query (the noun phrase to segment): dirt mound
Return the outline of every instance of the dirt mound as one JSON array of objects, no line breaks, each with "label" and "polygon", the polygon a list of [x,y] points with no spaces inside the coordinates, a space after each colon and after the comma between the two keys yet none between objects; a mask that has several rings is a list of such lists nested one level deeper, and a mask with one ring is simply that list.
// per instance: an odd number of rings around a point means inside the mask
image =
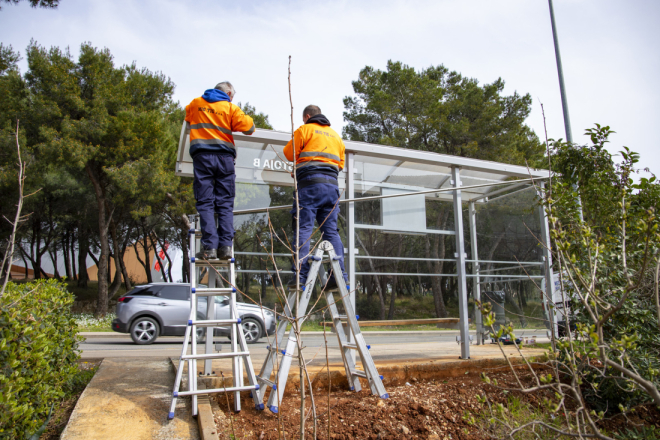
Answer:
[{"label": "dirt mound", "polygon": [[[321,439],[399,439],[403,438],[420,439],[480,439],[485,438],[463,420],[463,415],[480,411],[476,398],[476,393],[482,393],[483,383],[476,377],[467,376],[463,378],[454,378],[443,381],[417,382],[407,385],[387,388],[391,398],[383,400],[364,390],[358,393],[342,390],[332,391],[330,395],[330,432],[328,436],[328,391],[315,391],[314,396],[319,417],[317,437]],[[252,400],[246,394],[241,398],[245,408],[241,413],[233,415],[235,437],[240,438],[278,439],[278,416],[268,411],[258,412],[252,408]],[[280,429],[286,433],[286,438],[298,438],[300,415],[299,393],[295,392],[286,396],[280,411]],[[227,399],[220,394],[217,398],[221,410],[227,411]],[[311,436],[313,428],[310,415],[306,428]],[[307,409],[311,408],[309,397]]]}]

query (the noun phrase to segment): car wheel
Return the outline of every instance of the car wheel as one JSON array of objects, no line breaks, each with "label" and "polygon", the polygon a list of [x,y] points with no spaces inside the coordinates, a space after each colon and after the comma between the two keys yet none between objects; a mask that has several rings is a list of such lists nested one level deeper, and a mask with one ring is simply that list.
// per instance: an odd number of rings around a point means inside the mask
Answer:
[{"label": "car wheel", "polygon": [[241,324],[245,337],[247,344],[256,343],[261,338],[262,332],[260,323],[256,319],[252,318],[245,318],[241,320]]},{"label": "car wheel", "polygon": [[134,342],[139,345],[147,345],[153,343],[157,338],[159,334],[159,325],[155,319],[148,317],[140,317],[133,322],[130,332],[131,337]]}]

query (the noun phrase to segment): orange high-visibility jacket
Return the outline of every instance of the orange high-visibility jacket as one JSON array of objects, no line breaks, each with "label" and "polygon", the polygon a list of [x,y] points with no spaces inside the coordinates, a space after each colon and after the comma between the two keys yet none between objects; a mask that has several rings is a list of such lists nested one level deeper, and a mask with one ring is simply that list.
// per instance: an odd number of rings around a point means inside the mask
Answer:
[{"label": "orange high-visibility jacket", "polygon": [[[333,169],[335,178],[344,167],[345,155],[345,146],[340,136],[329,126],[309,122],[298,128],[294,133],[294,137],[296,150],[295,155],[295,160],[297,165],[298,177],[310,173],[314,169]],[[292,141],[289,141],[283,151],[286,158],[290,161],[294,161]]]},{"label": "orange high-visibility jacket", "polygon": [[236,153],[232,132],[242,132],[246,134],[253,134],[255,126],[252,118],[244,113],[239,107],[227,101],[221,101],[210,103],[201,97],[197,97],[186,108],[186,115],[185,119],[190,125],[190,153],[191,157],[202,151],[228,152],[235,157]]}]

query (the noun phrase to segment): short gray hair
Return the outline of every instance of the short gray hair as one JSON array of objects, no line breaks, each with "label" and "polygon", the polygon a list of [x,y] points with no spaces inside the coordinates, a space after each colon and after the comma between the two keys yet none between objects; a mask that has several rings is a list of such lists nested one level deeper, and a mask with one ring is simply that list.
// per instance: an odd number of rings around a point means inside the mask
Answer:
[{"label": "short gray hair", "polygon": [[215,87],[215,89],[217,89],[225,93],[231,97],[232,99],[235,95],[235,90],[233,86],[230,82],[226,81],[218,83]]},{"label": "short gray hair", "polygon": [[316,115],[321,114],[321,108],[315,105],[308,105],[303,111],[303,119],[305,115],[312,117]]}]

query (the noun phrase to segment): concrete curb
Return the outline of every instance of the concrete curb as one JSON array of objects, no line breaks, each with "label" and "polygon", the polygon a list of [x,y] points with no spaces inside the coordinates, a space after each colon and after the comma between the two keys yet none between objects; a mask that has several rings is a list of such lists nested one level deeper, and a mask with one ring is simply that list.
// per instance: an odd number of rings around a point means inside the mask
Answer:
[{"label": "concrete curb", "polygon": [[[217,404],[210,399],[209,395],[198,395],[198,414],[197,419],[201,440],[219,440],[218,430],[213,416],[214,408]],[[171,357],[169,359],[176,375],[179,365],[179,360]],[[200,390],[207,389],[206,382],[203,380],[198,382],[198,389]],[[182,376],[182,383],[183,381],[183,374]]]}]

